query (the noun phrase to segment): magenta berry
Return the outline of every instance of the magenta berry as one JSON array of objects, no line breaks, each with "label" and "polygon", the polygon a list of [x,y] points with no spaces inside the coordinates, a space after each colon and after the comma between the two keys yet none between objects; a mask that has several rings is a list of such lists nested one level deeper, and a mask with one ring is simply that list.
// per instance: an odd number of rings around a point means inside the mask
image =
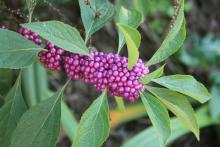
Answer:
[{"label": "magenta berry", "polygon": [[92,58],[85,56],[73,53],[68,56],[64,57],[64,67],[66,71],[67,76],[77,80],[82,79],[87,83],[92,84],[99,91],[104,91],[106,88],[112,96],[121,96],[126,100],[132,102],[139,98],[139,90],[144,90],[144,85],[138,81],[139,78],[145,75],[149,72],[148,68],[144,66],[143,62],[139,59],[136,65],[131,69],[127,69],[128,59],[125,57],[120,57],[119,55],[115,55],[111,53],[106,54],[102,52],[91,52],[90,54]]},{"label": "magenta berry", "polygon": [[32,41],[39,45],[41,45],[42,41],[39,37],[37,33],[25,28],[19,28],[18,30],[18,34],[19,33],[27,39]]},{"label": "magenta berry", "polygon": [[50,42],[48,41],[46,41],[46,49],[49,51],[44,51],[44,50],[40,52],[39,53],[38,55],[41,63],[47,68],[51,70],[61,70],[62,68],[62,60],[63,56],[65,53],[65,51],[63,49],[59,48]]},{"label": "magenta berry", "polygon": [[64,68],[68,77],[77,80],[82,79],[86,83],[91,84],[95,87],[97,91],[104,91],[106,88],[112,96],[121,96],[126,100],[131,102],[136,101],[139,97],[139,90],[144,90],[144,85],[138,81],[139,78],[145,75],[149,72],[148,68],[144,66],[144,64],[140,58],[135,66],[131,69],[127,68],[128,63],[128,59],[125,57],[123,57],[109,53],[98,52],[94,51],[90,53],[91,57],[74,53],[67,52],[51,43],[52,42],[46,41],[46,48],[49,51],[42,51],[39,53],[39,57],[42,64],[47,68],[51,70],[60,70]]}]

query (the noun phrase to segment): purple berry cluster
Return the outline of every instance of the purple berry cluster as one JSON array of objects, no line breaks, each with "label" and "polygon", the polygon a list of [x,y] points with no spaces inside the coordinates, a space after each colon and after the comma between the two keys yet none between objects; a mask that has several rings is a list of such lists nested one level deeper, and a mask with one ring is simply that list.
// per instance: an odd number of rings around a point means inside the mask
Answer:
[{"label": "purple berry cluster", "polygon": [[37,33],[30,30],[26,28],[20,28],[18,29],[18,33],[19,33],[27,39],[32,41],[39,45],[41,45],[42,41],[39,37]]},{"label": "purple berry cluster", "polygon": [[[50,70],[61,70],[62,68],[62,57],[64,56],[65,52],[64,50],[56,46],[52,43],[48,41],[46,41],[45,46],[45,50],[41,51],[38,55],[42,64],[47,68]],[[34,32],[26,28],[19,28],[18,30],[18,34],[19,33],[27,39],[28,39],[34,42],[39,45],[43,44],[42,43],[42,41],[36,32]]]},{"label": "purple berry cluster", "polygon": [[[144,64],[140,58],[135,66],[131,69],[127,69],[128,62],[128,58],[124,57],[110,53],[106,53],[94,51],[90,53],[90,57],[83,55],[68,52],[56,46],[52,43],[46,40],[45,49],[47,50],[42,50],[38,55],[41,63],[47,68],[51,70],[60,70],[65,69],[67,76],[76,80],[82,79],[86,83],[91,84],[99,91],[104,91],[106,88],[112,96],[121,96],[126,100],[132,102],[136,101],[139,97],[139,90],[144,90],[144,85],[137,80],[143,76],[148,74],[149,72],[148,68],[144,66]],[[26,38],[35,42],[35,43],[40,45],[42,42],[36,33],[24,28],[20,28],[18,32]]]},{"label": "purple berry cluster", "polygon": [[132,102],[139,98],[139,90],[144,90],[144,85],[138,81],[139,78],[149,73],[148,67],[145,67],[141,59],[139,59],[136,65],[131,69],[127,68],[128,63],[128,59],[125,57],[120,57],[119,55],[115,55],[111,53],[106,54],[101,52],[94,51],[90,53],[91,57],[81,55],[72,53],[69,55],[64,57],[64,67],[66,71],[67,76],[77,80],[82,79],[87,83],[92,84],[99,91],[104,91],[106,88],[112,96],[121,96],[126,100]]},{"label": "purple berry cluster", "polygon": [[62,49],[56,46],[52,43],[48,41],[46,41],[46,47],[44,47],[48,50],[46,51],[44,50],[40,52],[39,53],[38,55],[41,62],[45,67],[51,70],[62,70],[62,59],[65,53],[66,52]]}]

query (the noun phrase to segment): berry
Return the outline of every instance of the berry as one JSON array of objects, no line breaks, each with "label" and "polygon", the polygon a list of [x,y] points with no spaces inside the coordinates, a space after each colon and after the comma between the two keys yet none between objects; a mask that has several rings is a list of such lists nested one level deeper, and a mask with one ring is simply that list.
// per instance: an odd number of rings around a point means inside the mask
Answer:
[{"label": "berry", "polygon": [[106,88],[112,96],[121,96],[126,100],[131,102],[136,101],[139,97],[139,90],[144,90],[144,85],[138,81],[139,78],[145,75],[149,72],[148,68],[144,66],[144,64],[140,58],[136,65],[131,69],[127,69],[128,61],[127,57],[122,57],[118,55],[115,55],[111,53],[106,54],[101,52],[94,51],[90,53],[91,57],[86,56],[73,53],[69,55],[64,57],[64,67],[66,71],[67,76],[77,80],[81,79],[88,83],[93,85],[99,91],[104,91]]},{"label": "berry", "polygon": [[50,42],[48,41],[46,41],[46,47],[47,51],[44,50],[40,51],[38,55],[41,63],[47,68],[51,70],[61,70],[62,68],[62,59],[65,53],[66,52],[62,49],[56,46]]},{"label": "berry", "polygon": [[42,43],[42,40],[40,38],[37,33],[25,28],[20,28],[18,29],[18,33],[19,33],[27,39],[32,41],[39,45],[43,44]]}]

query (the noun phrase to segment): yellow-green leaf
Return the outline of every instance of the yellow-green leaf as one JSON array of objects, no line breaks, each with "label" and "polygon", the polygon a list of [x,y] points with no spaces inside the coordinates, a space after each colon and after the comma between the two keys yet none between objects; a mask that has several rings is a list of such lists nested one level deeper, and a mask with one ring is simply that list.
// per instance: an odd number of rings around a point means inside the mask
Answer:
[{"label": "yellow-green leaf", "polygon": [[139,57],[139,53],[138,49],[140,45],[141,40],[141,36],[139,32],[135,29],[125,24],[119,23],[117,23],[117,25],[120,31],[124,34],[127,46],[128,52],[128,68],[131,69],[136,63]]},{"label": "yellow-green leaf", "polygon": [[121,112],[124,111],[125,111],[125,106],[123,98],[118,96],[115,96],[115,100],[117,104],[117,110]]},{"label": "yellow-green leaf", "polygon": [[162,102],[158,99],[150,94],[149,93],[141,92],[141,99],[144,105],[152,123],[155,128],[157,132],[157,135],[160,141],[160,146],[165,146],[168,139],[171,133],[170,126],[170,120],[168,112],[166,108]]},{"label": "yellow-green leaf", "polygon": [[147,84],[154,79],[159,77],[163,75],[164,71],[164,66],[166,65],[163,65],[163,66],[151,73],[146,75],[147,76],[141,77],[139,81],[144,84]]},{"label": "yellow-green leaf", "polygon": [[194,133],[198,140],[199,140],[199,128],[197,120],[193,109],[191,105],[185,96],[181,94],[171,90],[163,88],[158,88],[147,86],[147,89],[155,96],[160,99],[161,103],[162,101],[166,107],[171,111],[179,118],[180,118],[183,123]]},{"label": "yellow-green leaf", "polygon": [[176,91],[189,96],[202,103],[204,103],[208,101],[211,97],[211,95],[208,91],[204,85],[199,82],[193,77],[189,75],[173,75],[169,76],[166,76],[156,79],[151,80],[172,90]]},{"label": "yellow-green leaf", "polygon": [[[140,25],[142,17],[142,16],[140,12],[134,9],[126,9],[125,7],[121,6],[119,13],[118,20],[119,23],[122,23],[130,26],[134,28],[136,28]],[[118,52],[118,54],[123,46],[124,46],[125,42],[125,38],[122,32],[120,31],[118,31],[119,39]]]}]

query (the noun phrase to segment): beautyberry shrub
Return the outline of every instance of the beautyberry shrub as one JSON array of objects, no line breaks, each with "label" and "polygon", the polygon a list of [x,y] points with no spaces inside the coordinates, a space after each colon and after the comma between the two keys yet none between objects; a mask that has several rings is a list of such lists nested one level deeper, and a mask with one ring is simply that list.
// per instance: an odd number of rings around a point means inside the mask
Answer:
[{"label": "beautyberry shrub", "polygon": [[[65,69],[67,76],[76,80],[82,79],[86,83],[93,85],[97,91],[104,91],[106,88],[112,96],[119,96],[123,97],[126,101],[132,102],[136,101],[139,97],[139,91],[144,89],[144,85],[138,81],[140,77],[147,75],[149,72],[148,68],[144,66],[143,62],[140,58],[134,67],[130,69],[127,68],[128,64],[128,58],[124,57],[110,53],[106,53],[94,51],[90,52],[90,57],[88,56],[68,52],[56,46],[52,43],[50,41],[46,41],[45,46],[45,50],[43,50],[38,54],[40,61],[47,69],[52,70],[58,71],[64,69]],[[38,34],[28,29],[24,28],[20,28],[18,31],[21,35],[41,46],[42,42]],[[7,28],[3,25],[0,25],[0,28]]]},{"label": "beautyberry shrub", "polygon": [[118,55],[115,55],[111,53],[106,53],[94,51],[90,53],[90,57],[77,54],[71,54],[65,57],[64,62],[64,67],[66,71],[67,76],[77,80],[82,79],[87,83],[92,84],[99,91],[104,91],[106,88],[112,96],[121,96],[126,100],[132,102],[139,98],[139,90],[144,90],[144,85],[138,81],[139,78],[145,75],[149,72],[148,68],[144,66],[143,62],[140,58],[136,65],[131,69],[127,69],[128,61],[127,57],[122,57]]},{"label": "beautyberry shrub", "polygon": [[[38,54],[40,61],[47,69],[52,70],[58,71],[64,69],[65,69],[67,76],[76,80],[82,79],[86,83],[93,85],[97,91],[104,91],[106,88],[112,96],[119,96],[123,97],[126,101],[132,102],[136,101],[139,97],[139,91],[144,89],[144,85],[138,81],[140,77],[147,75],[149,72],[148,68],[144,66],[143,60],[139,59],[135,66],[131,69],[127,69],[128,62],[128,58],[124,57],[110,53],[106,53],[94,51],[90,52],[90,57],[88,56],[68,52],[56,46],[52,43],[46,40],[45,46],[45,50],[43,50]],[[21,35],[39,45],[43,42],[39,37],[37,33],[25,28],[20,28],[18,31]]]}]

